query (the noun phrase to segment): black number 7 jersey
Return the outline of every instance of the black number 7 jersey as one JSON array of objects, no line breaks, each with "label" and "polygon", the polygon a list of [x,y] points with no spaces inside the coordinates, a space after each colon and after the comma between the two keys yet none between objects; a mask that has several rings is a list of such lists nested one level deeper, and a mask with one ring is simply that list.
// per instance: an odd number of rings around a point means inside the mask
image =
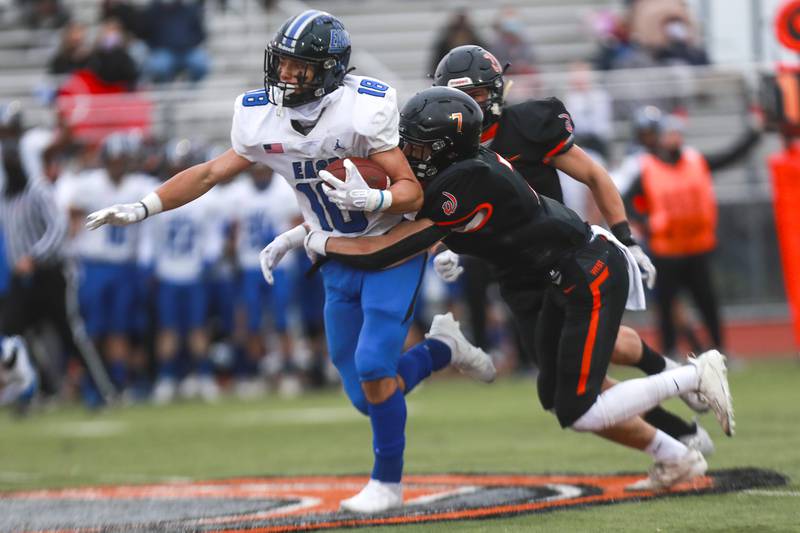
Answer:
[{"label": "black number 7 jersey", "polygon": [[589,228],[575,213],[558,202],[535,192],[504,158],[482,147],[476,157],[455,163],[441,172],[426,186],[424,206],[416,218],[431,218],[437,225],[453,230],[443,241],[451,250],[485,259],[497,269],[498,276],[523,275],[545,281],[547,273],[567,253],[588,240]]}]

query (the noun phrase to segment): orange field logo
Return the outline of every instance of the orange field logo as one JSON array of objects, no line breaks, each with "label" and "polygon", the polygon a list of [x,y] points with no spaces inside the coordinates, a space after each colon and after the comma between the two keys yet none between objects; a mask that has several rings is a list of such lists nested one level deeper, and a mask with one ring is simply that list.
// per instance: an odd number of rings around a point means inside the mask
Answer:
[{"label": "orange field logo", "polygon": [[164,484],[95,487],[1,493],[0,501],[0,530],[33,531],[95,531],[107,529],[282,532],[365,526],[394,525],[441,521],[487,518],[599,504],[619,503],[668,496],[722,492],[786,484],[787,478],[774,472],[748,468],[715,472],[695,481],[664,492],[626,491],[625,487],[641,478],[642,474],[596,475],[439,474],[407,476],[404,480],[406,505],[401,509],[378,515],[357,515],[338,512],[339,501],[359,491],[366,480],[361,476],[261,477]]}]

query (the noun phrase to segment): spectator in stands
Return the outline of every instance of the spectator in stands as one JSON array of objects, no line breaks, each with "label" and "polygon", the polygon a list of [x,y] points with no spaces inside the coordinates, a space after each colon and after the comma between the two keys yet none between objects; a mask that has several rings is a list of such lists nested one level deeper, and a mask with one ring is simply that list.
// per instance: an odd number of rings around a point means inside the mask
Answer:
[{"label": "spectator in stands", "polygon": [[121,24],[115,18],[104,21],[100,29],[95,46],[88,60],[86,68],[75,71],[71,77],[66,80],[59,90],[59,95],[92,94],[111,94],[131,91],[135,88],[138,76],[138,72],[135,63],[125,48],[125,35]]},{"label": "spectator in stands", "polygon": [[426,75],[432,75],[442,57],[446,54],[453,48],[463,45],[472,44],[486,48],[483,40],[475,29],[466,11],[462,9],[454,12],[449,22],[442,32],[440,37],[436,42],[433,49]]},{"label": "spectator in stands", "polygon": [[206,39],[206,33],[201,2],[190,0],[154,0],[144,12],[143,19],[145,21],[144,38],[150,48],[150,55],[146,62],[145,73],[149,79],[157,83],[172,81],[180,73],[185,72],[190,80],[195,82],[201,80],[207,75],[210,65],[209,57],[203,45]]},{"label": "spectator in stands", "polygon": [[574,125],[575,142],[585,150],[590,150],[607,160],[609,155],[609,144],[612,133],[612,106],[611,99],[607,91],[602,87],[594,84],[593,75],[589,64],[582,62],[577,62],[570,65],[570,76],[569,85],[564,99],[565,107],[570,110]]},{"label": "spectator in stands", "polygon": [[764,125],[759,115],[752,115],[750,124],[745,134],[730,147],[716,154],[704,154],[683,144],[684,119],[673,115],[663,120],[660,126],[661,133],[654,151],[643,153],[639,159],[639,175],[625,194],[631,216],[644,219],[650,254],[657,270],[656,289],[663,352],[673,354],[676,350],[676,329],[673,308],[676,297],[682,289],[687,289],[699,311],[714,347],[723,348],[722,330],[718,302],[710,270],[710,257],[716,245],[717,204],[714,192],[711,172],[731,164],[738,160],[757,144]]},{"label": "spectator in stands", "polygon": [[700,45],[698,32],[690,11],[685,2],[676,0],[649,0],[633,2],[629,11],[629,16],[632,40],[648,52],[658,65],[701,65],[708,64],[708,57]]},{"label": "spectator in stands", "polygon": [[65,75],[81,69],[87,66],[91,50],[86,43],[86,28],[82,23],[72,21],[62,30],[61,39],[59,47],[49,61],[49,73],[57,75]]},{"label": "spectator in stands", "polygon": [[705,50],[691,42],[690,28],[687,22],[683,19],[679,17],[673,17],[665,20],[663,24],[663,31],[667,39],[666,44],[662,47],[655,49],[653,53],[656,60],[659,64],[682,64],[696,66],[709,64],[709,60]]},{"label": "spectator in stands", "polygon": [[100,7],[100,20],[114,19],[118,20],[126,32],[130,35],[139,38],[143,35],[143,23],[141,10],[130,2],[126,0],[103,0]]},{"label": "spectator in stands", "polygon": [[67,24],[70,19],[70,15],[67,9],[63,6],[59,0],[29,0],[21,2],[23,10],[23,19],[26,26],[32,29],[49,29],[60,28]]},{"label": "spectator in stands", "polygon": [[637,42],[631,39],[628,17],[620,17],[615,14],[607,12],[601,12],[594,15],[592,25],[598,44],[598,50],[593,60],[594,66],[597,70],[608,70],[624,68],[633,68],[654,66],[655,62],[650,53]]},{"label": "spectator in stands", "polygon": [[502,65],[510,64],[506,71],[508,75],[521,74],[532,74],[536,72],[533,50],[525,34],[526,29],[517,10],[509,8],[501,11],[494,22],[493,27],[495,34],[490,50]]}]

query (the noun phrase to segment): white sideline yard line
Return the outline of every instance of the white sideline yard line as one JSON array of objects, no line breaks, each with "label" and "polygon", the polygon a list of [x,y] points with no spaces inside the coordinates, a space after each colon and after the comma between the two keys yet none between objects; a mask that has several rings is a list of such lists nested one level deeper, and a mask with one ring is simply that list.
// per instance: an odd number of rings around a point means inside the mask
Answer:
[{"label": "white sideline yard line", "polygon": [[302,425],[336,423],[347,421],[357,421],[365,417],[349,406],[337,407],[297,408],[290,409],[249,411],[229,415],[222,423],[228,426],[273,425],[284,425],[291,424]]},{"label": "white sideline yard line", "polygon": [[99,438],[117,435],[129,431],[129,425],[127,422],[107,420],[94,420],[90,421],[81,421],[55,422],[42,426],[41,432],[51,435],[66,437],[81,438]]},{"label": "white sideline yard line", "polygon": [[750,489],[741,492],[740,494],[745,495],[763,496],[782,497],[800,497],[800,491],[776,491],[761,489]]},{"label": "white sideline yard line", "polygon": [[[344,422],[356,422],[366,420],[365,416],[360,413],[353,407],[349,405],[333,407],[306,407],[283,409],[252,410],[230,414],[219,424],[234,427],[256,425],[295,425],[332,424]],[[412,411],[413,405],[410,401],[407,405],[409,415]]]}]

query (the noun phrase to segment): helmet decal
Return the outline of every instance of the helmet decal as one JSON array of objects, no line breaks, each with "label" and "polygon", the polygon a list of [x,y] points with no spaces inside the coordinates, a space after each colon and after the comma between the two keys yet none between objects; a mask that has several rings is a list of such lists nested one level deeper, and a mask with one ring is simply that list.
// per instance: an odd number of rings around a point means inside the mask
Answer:
[{"label": "helmet decal", "polygon": [[502,73],[502,68],[499,62],[494,55],[487,51],[483,55],[484,58],[489,60],[493,69],[498,73]]},{"label": "helmet decal", "polygon": [[565,123],[565,128],[569,133],[573,133],[574,128],[573,125],[570,115],[566,113],[558,114],[558,118],[560,118],[564,119]]},{"label": "helmet decal", "polygon": [[337,53],[343,51],[350,46],[350,38],[348,32],[343,29],[332,29],[330,32],[330,44],[328,50],[329,53]]}]

